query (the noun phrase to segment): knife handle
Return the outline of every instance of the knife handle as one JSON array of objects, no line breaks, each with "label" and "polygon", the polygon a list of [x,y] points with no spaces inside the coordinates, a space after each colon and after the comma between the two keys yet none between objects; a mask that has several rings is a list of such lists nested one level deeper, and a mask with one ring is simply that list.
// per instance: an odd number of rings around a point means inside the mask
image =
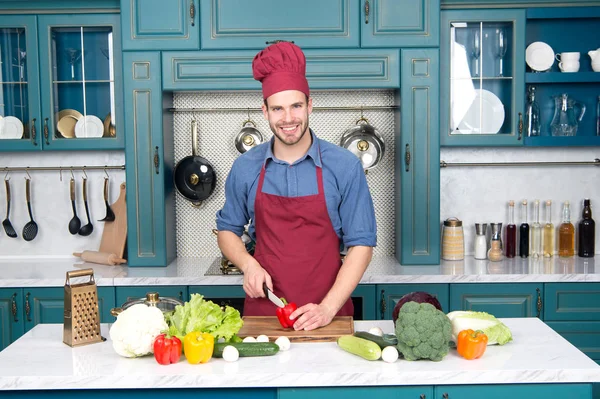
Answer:
[{"label": "knife handle", "polygon": [[266,282],[263,282],[263,292],[266,298],[267,297],[268,299],[268,288]]}]

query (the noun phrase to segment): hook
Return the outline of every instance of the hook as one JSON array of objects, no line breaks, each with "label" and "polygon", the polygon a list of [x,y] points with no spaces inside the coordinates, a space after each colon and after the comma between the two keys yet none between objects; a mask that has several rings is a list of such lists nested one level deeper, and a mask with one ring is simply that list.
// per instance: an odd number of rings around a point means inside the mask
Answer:
[{"label": "hook", "polygon": [[105,165],[104,169],[103,169],[106,176],[106,178],[110,178],[109,174],[107,172],[107,165]]},{"label": "hook", "polygon": [[4,169],[6,172],[4,179],[5,181],[9,181],[11,179],[9,178],[7,179],[8,176],[10,172],[11,171],[7,168],[9,167],[5,167]]},{"label": "hook", "polygon": [[86,171],[86,166],[84,165],[82,169],[83,173],[85,177],[83,178],[87,179],[88,177]]},{"label": "hook", "polygon": [[365,118],[363,116],[363,108],[362,104],[360,108],[361,112],[361,119]]},{"label": "hook", "polygon": [[29,170],[29,166],[28,165],[25,169],[25,171],[30,180],[32,179],[28,171]]},{"label": "hook", "polygon": [[70,168],[71,178],[72,179],[74,179],[73,169],[72,165]]},{"label": "hook", "polygon": [[250,120],[250,106],[249,108],[248,106],[247,111],[248,120]]},{"label": "hook", "polygon": [[61,182],[63,181],[62,176],[62,166],[59,167],[60,180]]}]

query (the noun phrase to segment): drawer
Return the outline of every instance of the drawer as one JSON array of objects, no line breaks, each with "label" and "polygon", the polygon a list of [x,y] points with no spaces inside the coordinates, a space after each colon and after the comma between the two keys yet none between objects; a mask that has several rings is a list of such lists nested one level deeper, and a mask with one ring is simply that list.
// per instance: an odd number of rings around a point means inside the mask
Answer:
[{"label": "drawer", "polygon": [[564,320],[581,321],[600,321],[600,283],[549,283],[545,285],[544,304],[544,321],[559,321]]}]

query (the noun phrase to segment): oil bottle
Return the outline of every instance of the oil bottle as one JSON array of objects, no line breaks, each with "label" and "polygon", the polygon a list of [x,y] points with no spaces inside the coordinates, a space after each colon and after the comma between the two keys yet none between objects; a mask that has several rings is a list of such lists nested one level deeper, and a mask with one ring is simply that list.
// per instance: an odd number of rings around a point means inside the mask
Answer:
[{"label": "oil bottle", "polygon": [[578,226],[578,255],[581,257],[593,257],[595,252],[595,222],[592,218],[592,213],[590,203],[590,199],[584,199],[584,205],[582,213],[582,218]]},{"label": "oil bottle", "polygon": [[559,228],[559,248],[558,253],[560,257],[569,257],[574,256],[575,252],[574,249],[575,233],[575,229],[573,225],[570,221],[570,206],[569,201],[565,201],[563,208],[562,222]]},{"label": "oil bottle", "polygon": [[548,258],[554,256],[555,246],[555,228],[553,224],[551,219],[552,215],[551,208],[552,201],[547,199],[546,204],[546,216],[547,220],[543,228],[543,251],[544,257]]}]

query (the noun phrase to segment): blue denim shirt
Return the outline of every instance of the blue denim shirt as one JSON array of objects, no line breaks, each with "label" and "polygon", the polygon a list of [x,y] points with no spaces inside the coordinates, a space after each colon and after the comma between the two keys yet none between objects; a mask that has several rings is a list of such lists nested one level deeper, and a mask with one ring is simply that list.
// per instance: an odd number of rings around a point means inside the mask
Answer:
[{"label": "blue denim shirt", "polygon": [[311,130],[312,143],[306,155],[292,164],[277,159],[272,152],[273,138],[269,141],[253,148],[236,159],[227,178],[225,185],[225,203],[222,209],[217,212],[217,229],[231,231],[239,236],[243,235],[244,227],[251,220],[248,231],[252,239],[256,241],[254,222],[254,207],[258,182],[262,166],[267,165],[262,192],[279,196],[296,197],[318,194],[316,174],[316,166],[322,167],[322,172],[325,196],[328,212],[334,229],[340,239],[340,243],[349,248],[357,245],[375,247],[376,243],[376,222],[373,203],[362,166],[358,158],[348,150],[324,140],[318,139]]}]

